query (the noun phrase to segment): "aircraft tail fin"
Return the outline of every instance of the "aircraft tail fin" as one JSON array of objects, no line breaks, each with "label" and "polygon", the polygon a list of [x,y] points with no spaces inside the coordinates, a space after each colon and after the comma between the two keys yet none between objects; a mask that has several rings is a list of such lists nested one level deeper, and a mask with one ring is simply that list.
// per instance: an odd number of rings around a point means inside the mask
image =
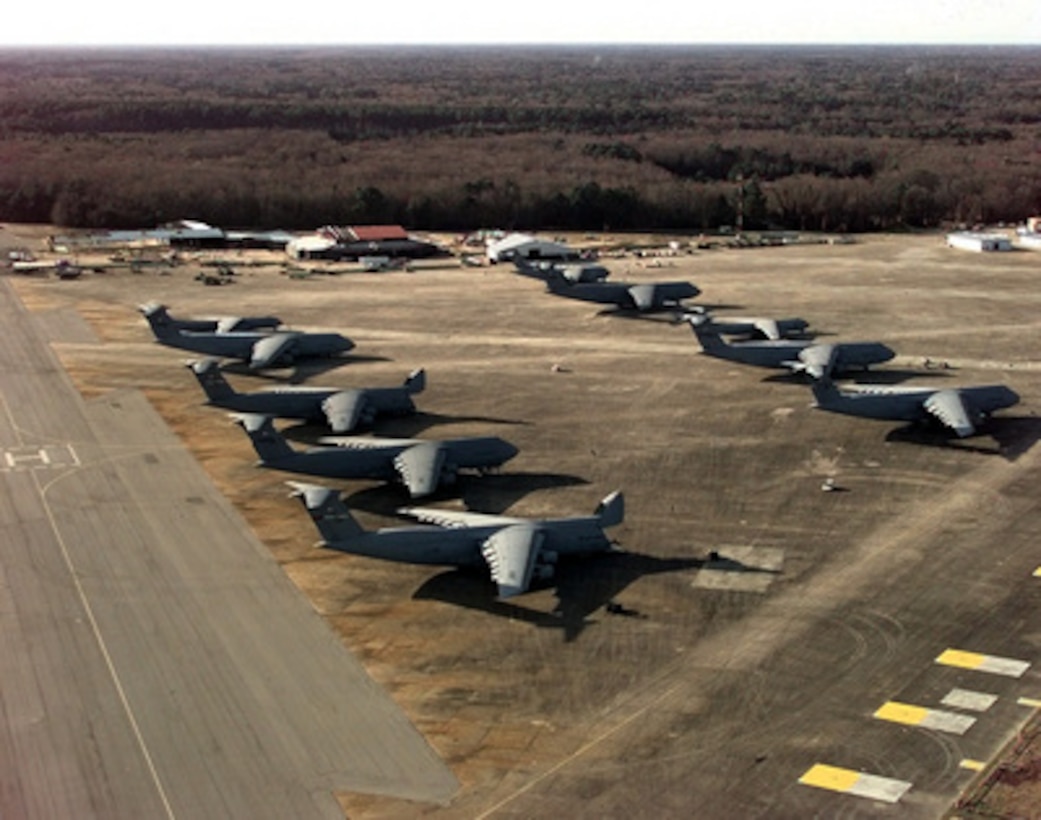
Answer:
[{"label": "aircraft tail fin", "polygon": [[229,399],[237,395],[236,391],[230,385],[222,374],[217,360],[210,358],[201,360],[190,361],[185,364],[194,374],[210,402],[217,402]]},{"label": "aircraft tail fin", "polygon": [[362,535],[366,532],[357,522],[341,499],[338,491],[323,486],[297,482],[286,482],[293,490],[292,496],[299,498],[307,510],[321,535],[324,545],[336,548],[336,544],[344,542]]},{"label": "aircraft tail fin", "polygon": [[834,403],[834,400],[840,398],[840,392],[827,374],[819,378],[811,378],[811,389],[818,406],[823,407]]},{"label": "aircraft tail fin", "polygon": [[144,315],[157,339],[165,339],[177,335],[178,329],[168,312],[166,306],[158,303],[147,303],[138,306],[138,310]]},{"label": "aircraft tail fin", "polygon": [[239,414],[233,416],[235,420],[247,433],[262,463],[267,464],[276,462],[295,455],[293,450],[283,436],[276,429],[270,416],[255,414]]},{"label": "aircraft tail fin", "polygon": [[712,327],[711,319],[703,314],[689,314],[687,320],[704,351],[717,350],[727,347],[725,343],[717,330]]},{"label": "aircraft tail fin", "polygon": [[425,369],[420,368],[412,371],[404,382],[404,386],[410,395],[418,394],[424,391],[426,386],[426,378]]},{"label": "aircraft tail fin", "polygon": [[615,491],[604,498],[597,507],[595,514],[598,517],[601,527],[606,528],[612,527],[622,523],[624,519],[624,494],[620,491]]}]

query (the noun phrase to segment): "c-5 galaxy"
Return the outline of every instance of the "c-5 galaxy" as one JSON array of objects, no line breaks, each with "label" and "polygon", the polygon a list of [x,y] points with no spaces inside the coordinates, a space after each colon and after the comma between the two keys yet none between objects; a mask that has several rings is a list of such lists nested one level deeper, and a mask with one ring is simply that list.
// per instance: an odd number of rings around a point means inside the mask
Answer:
[{"label": "c-5 galaxy", "polygon": [[[720,318],[706,313],[694,314],[694,316],[703,316],[710,321],[712,329],[720,334],[737,338],[741,340],[775,340],[804,337],[809,327],[809,321],[796,317],[777,319],[766,317],[726,317]],[[687,314],[682,317],[689,320],[693,315]]]},{"label": "c-5 galaxy", "polygon": [[796,372],[805,372],[815,378],[856,369],[866,370],[870,365],[886,362],[894,357],[894,351],[884,344],[877,342],[865,342],[820,344],[811,340],[781,339],[756,340],[727,343],[709,320],[702,316],[690,316],[689,322],[705,354],[710,356],[755,366],[771,368],[788,368]]},{"label": "c-5 galaxy", "polygon": [[481,474],[493,471],[519,453],[515,446],[498,437],[476,437],[442,440],[427,440],[356,437],[339,437],[335,446],[316,447],[296,452],[275,428],[270,417],[256,414],[242,414],[235,418],[247,433],[263,467],[316,476],[401,481],[413,498],[431,494],[442,484],[453,484],[460,470],[474,470]]},{"label": "c-5 galaxy", "polygon": [[612,304],[623,309],[644,312],[678,309],[682,306],[683,300],[692,298],[700,294],[700,289],[690,282],[682,281],[651,283],[635,283],[602,281],[570,281],[560,270],[550,269],[546,273],[545,280],[548,291],[558,296],[603,304]]},{"label": "c-5 galaxy", "polygon": [[169,317],[162,305],[149,304],[138,307],[148,321],[156,340],[162,344],[210,356],[239,359],[246,362],[249,368],[254,370],[291,364],[299,359],[337,356],[352,349],[355,343],[338,333],[313,333],[283,330],[270,332],[248,331],[220,332],[199,332],[179,330],[169,322]]},{"label": "c-5 galaxy", "polygon": [[376,388],[342,388],[295,386],[268,389],[246,394],[235,391],[223,375],[216,360],[206,359],[187,363],[207,396],[207,404],[241,413],[261,414],[276,417],[320,422],[328,425],[333,433],[346,433],[363,426],[370,426],[378,415],[402,416],[414,414],[417,409],[411,397],[425,390],[425,371],[421,369],[413,371],[401,386]]},{"label": "c-5 galaxy", "polygon": [[837,413],[874,419],[920,423],[937,422],[952,430],[961,438],[974,435],[979,424],[995,411],[1018,404],[1019,395],[1004,385],[975,386],[939,389],[907,386],[859,385],[851,389],[839,389],[828,378],[813,381],[812,388],[818,409]]},{"label": "c-5 galaxy", "polygon": [[143,312],[149,311],[156,321],[178,330],[194,332],[208,332],[223,333],[247,331],[273,330],[282,325],[281,319],[275,316],[251,316],[247,317],[227,316],[219,316],[204,318],[176,318],[170,315],[166,306],[156,303],[150,303],[140,307]]},{"label": "c-5 galaxy", "polygon": [[316,485],[291,483],[321,533],[323,546],[347,553],[406,563],[488,568],[501,598],[508,598],[527,591],[533,579],[545,580],[552,577],[558,557],[584,555],[613,550],[613,545],[604,533],[605,529],[620,524],[624,518],[624,500],[620,491],[607,495],[592,516],[536,520],[475,513],[416,508],[406,508],[398,511],[429,525],[365,531],[356,521],[335,491]]}]

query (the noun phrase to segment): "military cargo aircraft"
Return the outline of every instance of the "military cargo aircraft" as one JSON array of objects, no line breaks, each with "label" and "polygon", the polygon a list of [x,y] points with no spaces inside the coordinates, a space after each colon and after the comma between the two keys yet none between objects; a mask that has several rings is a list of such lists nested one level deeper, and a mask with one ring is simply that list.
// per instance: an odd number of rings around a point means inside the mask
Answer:
[{"label": "military cargo aircraft", "polygon": [[805,372],[815,378],[856,369],[866,370],[869,366],[891,360],[896,353],[880,342],[867,342],[820,344],[808,339],[775,339],[726,342],[709,318],[695,315],[688,319],[705,355],[755,366],[773,368],[788,368],[796,372]]},{"label": "military cargo aircraft", "polygon": [[908,386],[858,385],[854,388],[840,389],[826,377],[812,382],[812,388],[817,408],[831,412],[874,419],[919,423],[938,422],[961,437],[972,436],[979,425],[994,411],[1018,404],[1019,395],[1004,385],[973,386],[940,389]]},{"label": "military cargo aircraft", "polygon": [[672,310],[682,307],[683,300],[692,298],[700,294],[700,289],[691,283],[684,281],[649,283],[636,283],[601,281],[572,281],[557,269],[549,269],[546,274],[545,280],[548,291],[558,296],[596,303],[614,305],[622,309],[643,312],[662,310]]},{"label": "military cargo aircraft", "polygon": [[296,360],[306,358],[333,357],[352,349],[355,343],[338,333],[312,333],[286,330],[269,332],[249,331],[211,332],[179,330],[168,321],[168,315],[162,305],[149,304],[138,307],[148,321],[153,333],[160,344],[212,356],[244,360],[252,370],[293,364]]},{"label": "military cargo aircraft", "polygon": [[398,511],[428,525],[366,531],[356,522],[336,491],[312,484],[291,483],[321,533],[323,546],[347,553],[409,563],[488,568],[502,599],[526,592],[533,579],[551,579],[558,557],[606,552],[614,547],[603,531],[621,523],[624,518],[624,500],[620,491],[607,495],[591,516],[537,520],[435,509],[407,508]]},{"label": "military cargo aircraft", "polygon": [[155,321],[166,325],[174,329],[193,332],[206,332],[225,333],[241,331],[274,330],[282,324],[281,320],[274,316],[253,316],[249,317],[225,316],[186,319],[173,317],[166,306],[156,303],[149,303],[140,307],[142,312],[155,317]]},{"label": "military cargo aircraft", "polygon": [[372,479],[403,482],[412,497],[428,496],[442,485],[453,484],[461,470],[475,470],[482,475],[494,470],[519,453],[515,446],[498,437],[476,437],[442,440],[393,439],[370,437],[340,437],[335,446],[318,447],[296,452],[275,428],[270,417],[256,414],[241,414],[235,419],[248,434],[262,466],[292,472],[325,477]]},{"label": "military cargo aircraft", "polygon": [[421,369],[413,371],[401,386],[376,388],[343,388],[295,386],[274,388],[246,394],[235,391],[223,375],[216,360],[205,359],[187,363],[207,396],[208,404],[236,412],[261,414],[277,417],[326,423],[334,433],[346,433],[363,426],[370,426],[378,415],[401,416],[414,414],[417,410],[411,397],[425,390],[425,371]]},{"label": "military cargo aircraft", "polygon": [[[712,328],[719,334],[749,340],[753,339],[776,340],[803,336],[809,328],[809,321],[796,317],[777,319],[766,317],[718,317],[704,314],[693,314],[705,316],[710,320]],[[682,318],[689,320],[692,315],[688,314]]]}]

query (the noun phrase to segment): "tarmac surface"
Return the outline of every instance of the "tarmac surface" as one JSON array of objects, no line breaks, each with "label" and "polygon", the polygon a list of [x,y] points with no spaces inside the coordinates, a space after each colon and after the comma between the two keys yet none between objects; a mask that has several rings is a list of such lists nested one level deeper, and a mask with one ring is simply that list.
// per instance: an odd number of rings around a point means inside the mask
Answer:
[{"label": "tarmac surface", "polygon": [[6,331],[0,359],[0,541],[0,700],[2,704],[0,817],[342,817],[333,790],[354,789],[445,802],[456,789],[455,779],[405,717],[321,621],[139,391],[116,391],[84,404],[47,346],[46,335],[17,301],[7,281],[0,280],[0,322]]},{"label": "tarmac surface", "polygon": [[[677,257],[607,260],[615,279],[690,279],[704,291],[697,301],[739,315],[804,316],[825,340],[879,340],[897,349],[898,359],[861,380],[901,384],[1008,384],[1022,403],[998,414],[982,435],[965,440],[812,410],[810,392],[799,379],[703,357],[689,329],[664,317],[626,318],[544,293],[541,284],[499,268],[421,267],[414,272],[288,278],[279,264],[246,267],[247,256],[229,258],[239,272],[234,286],[202,287],[192,266],[86,275],[73,282],[32,276],[11,280],[89,404],[107,407],[141,389],[292,579],[451,768],[461,787],[449,799],[401,801],[389,787],[337,786],[341,806],[353,817],[940,817],[1022,729],[1040,700],[1041,598],[1038,551],[1041,408],[1041,292],[1037,288],[1037,256],[1027,252],[980,255],[949,250],[936,236],[865,237],[853,244],[703,251]],[[277,313],[292,326],[344,332],[358,344],[345,365],[253,376],[229,367],[229,379],[243,391],[306,377],[307,384],[362,386],[395,384],[418,365],[429,371],[418,417],[380,424],[378,433],[393,436],[501,435],[522,449],[501,475],[465,480],[432,503],[529,516],[587,513],[613,488],[626,492],[627,521],[613,532],[623,552],[561,568],[557,585],[503,603],[484,577],[332,554],[312,547],[318,536],[282,483],[288,476],[255,468],[253,451],[221,412],[205,408],[180,352],[155,345],[134,306],[153,299],[184,315]],[[336,482],[365,526],[391,525],[404,492],[368,482]],[[177,595],[236,573],[198,560]],[[167,515],[195,516],[186,488],[165,493]],[[176,645],[160,612],[154,609],[155,645]],[[322,434],[316,427],[281,424],[300,443]],[[92,506],[70,490],[68,503],[82,512]]]}]

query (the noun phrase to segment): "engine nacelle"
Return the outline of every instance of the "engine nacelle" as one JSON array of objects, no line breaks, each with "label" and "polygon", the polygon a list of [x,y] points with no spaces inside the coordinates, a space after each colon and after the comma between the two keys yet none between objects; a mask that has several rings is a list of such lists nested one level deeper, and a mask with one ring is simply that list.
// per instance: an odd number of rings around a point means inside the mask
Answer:
[{"label": "engine nacelle", "polygon": [[533,570],[533,577],[539,581],[544,581],[552,579],[555,573],[555,569],[553,565],[547,564],[537,564]]}]

